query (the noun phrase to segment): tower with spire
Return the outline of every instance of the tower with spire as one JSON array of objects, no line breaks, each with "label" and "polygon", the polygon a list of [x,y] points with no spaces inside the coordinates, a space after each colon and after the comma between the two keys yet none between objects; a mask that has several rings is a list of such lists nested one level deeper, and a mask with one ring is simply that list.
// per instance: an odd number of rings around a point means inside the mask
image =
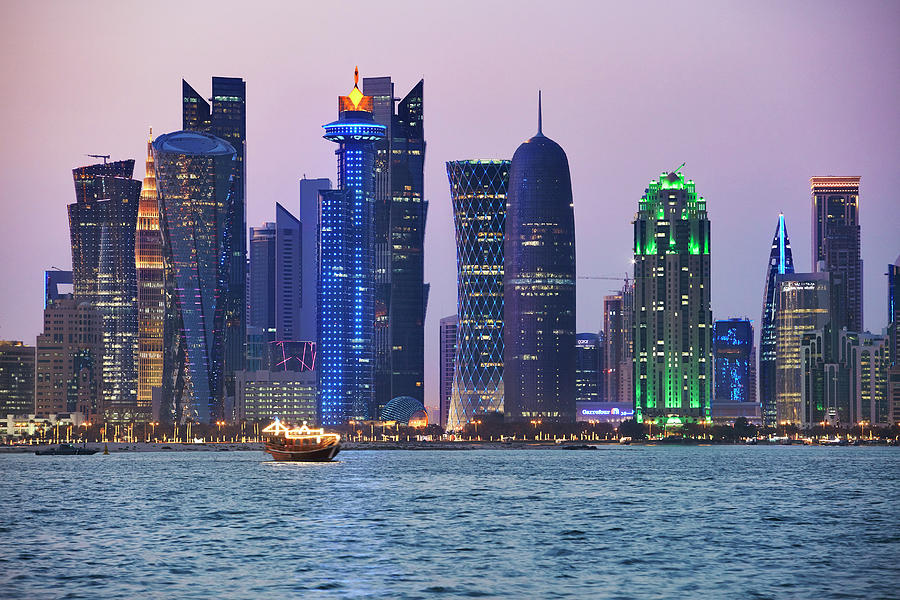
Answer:
[{"label": "tower with spire", "polygon": [[574,213],[569,166],[565,150],[542,133],[542,98],[538,92],[538,133],[518,147],[511,162],[504,245],[504,416],[511,421],[537,420],[555,422],[573,422],[575,418],[575,358],[576,290]]},{"label": "tower with spire", "polygon": [[147,143],[147,154],[144,178],[139,200],[135,255],[136,259],[138,313],[138,379],[137,412],[143,420],[151,421],[152,390],[162,386],[163,358],[163,336],[165,311],[164,284],[164,272],[154,160],[152,152],[152,126]]},{"label": "tower with spire", "polygon": [[795,273],[790,242],[783,213],[779,216],[767,266],[762,313],[760,324],[759,379],[759,394],[763,423],[768,426],[774,426],[776,422],[776,378],[775,374],[776,354],[776,321],[778,293],[778,277]]},{"label": "tower with spire", "polygon": [[324,125],[325,138],[338,144],[338,180],[336,189],[320,192],[318,310],[318,402],[320,423],[327,426],[343,425],[347,420],[373,420],[374,388],[374,272],[375,268],[373,207],[375,198],[374,144],[385,137],[386,126],[375,122],[373,115],[373,98],[362,93],[358,86],[360,72],[356,68],[354,86],[348,95],[338,97],[338,120]]}]

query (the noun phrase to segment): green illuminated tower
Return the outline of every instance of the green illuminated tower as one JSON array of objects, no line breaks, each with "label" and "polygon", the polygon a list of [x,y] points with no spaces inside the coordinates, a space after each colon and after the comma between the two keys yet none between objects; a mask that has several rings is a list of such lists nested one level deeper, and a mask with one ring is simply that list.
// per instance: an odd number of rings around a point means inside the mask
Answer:
[{"label": "green illuminated tower", "polygon": [[696,195],[694,183],[678,173],[679,169],[651,182],[640,202],[634,225],[635,286],[634,291],[634,379],[636,420],[660,423],[709,422],[713,367],[711,338],[712,320],[710,305],[710,226],[707,216],[705,199]]}]

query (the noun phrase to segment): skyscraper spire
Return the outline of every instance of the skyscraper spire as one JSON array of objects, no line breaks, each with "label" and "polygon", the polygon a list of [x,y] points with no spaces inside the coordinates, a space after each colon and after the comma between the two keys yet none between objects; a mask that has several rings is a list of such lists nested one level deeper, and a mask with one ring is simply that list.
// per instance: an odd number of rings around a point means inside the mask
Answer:
[{"label": "skyscraper spire", "polygon": [[537,135],[543,135],[542,132],[542,100],[541,96],[542,94],[541,90],[539,90],[538,113],[538,130]]}]

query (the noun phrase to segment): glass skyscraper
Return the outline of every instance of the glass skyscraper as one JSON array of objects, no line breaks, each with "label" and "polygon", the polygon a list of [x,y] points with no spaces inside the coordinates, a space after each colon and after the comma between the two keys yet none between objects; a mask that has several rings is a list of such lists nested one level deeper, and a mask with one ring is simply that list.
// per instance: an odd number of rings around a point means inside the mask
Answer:
[{"label": "glass skyscraper", "polygon": [[752,324],[748,319],[733,318],[725,320],[716,320],[714,324],[713,341],[715,376],[714,382],[715,390],[715,402],[729,402],[754,403],[756,398],[754,375],[755,352],[754,343],[754,334]]},{"label": "glass skyscraper", "polygon": [[363,93],[373,97],[373,112],[375,121],[386,126],[386,136],[375,144],[375,167],[374,244],[376,256],[375,287],[375,393],[376,415],[392,398],[406,396],[424,402],[424,324],[428,287],[424,282],[424,234],[428,203],[424,199],[424,174],[425,144],[423,128],[423,97],[424,81],[420,80],[398,104],[395,112],[394,85],[390,77],[363,78]]},{"label": "glass skyscraper", "polygon": [[144,178],[140,198],[138,216],[136,255],[138,306],[138,412],[141,418],[150,421],[151,415],[153,388],[161,388],[163,367],[163,340],[165,309],[164,276],[165,272],[163,259],[154,163],[152,153],[152,128],[147,145],[147,155]]},{"label": "glass skyscraper", "polygon": [[505,238],[504,293],[504,417],[509,420],[575,421],[575,369],[576,277],[574,212],[569,167],[566,154],[557,143],[543,135],[539,99],[538,134],[518,146],[511,163]]},{"label": "glass skyscraper", "polygon": [[640,201],[638,213],[634,222],[634,322],[635,416],[638,421],[667,422],[670,416],[683,421],[709,422],[713,377],[712,343],[712,318],[710,306],[710,229],[705,200],[696,194],[694,182],[686,179],[677,169],[651,182]]},{"label": "glass skyscraper", "polygon": [[232,205],[234,184],[233,168],[236,152],[231,144],[213,135],[199,132],[181,131],[159,136],[153,143],[164,254],[166,258],[166,321],[164,330],[165,344],[161,420],[191,420],[207,423],[224,415],[223,375],[226,364],[226,326],[229,303],[234,291],[229,288],[234,279],[229,271],[232,267],[232,218],[236,213]]},{"label": "glass skyscraper", "polygon": [[889,364],[887,390],[891,414],[890,419],[891,424],[900,424],[900,255],[897,260],[888,267],[887,277],[888,281],[888,292],[887,296],[888,304],[888,358]]},{"label": "glass skyscraper", "polygon": [[778,275],[789,275],[794,273],[791,247],[783,214],[780,214],[773,239],[767,269],[761,321],[759,361],[759,394],[763,423],[768,426],[773,426],[777,423],[775,370],[776,354],[776,317],[778,294],[777,279]]},{"label": "glass skyscraper", "polygon": [[457,350],[457,338],[458,316],[454,314],[440,319],[439,328],[439,425],[446,428],[449,414],[453,385],[453,379],[455,367]]},{"label": "glass skyscraper", "polygon": [[810,178],[813,217],[812,258],[813,272],[823,269],[833,274],[836,287],[833,291],[832,320],[836,330],[846,327],[849,331],[864,332],[863,313],[863,265],[861,257],[861,245],[859,219],[859,176],[816,176]]},{"label": "glass skyscraper", "polygon": [[274,341],[300,341],[301,309],[301,222],[280,204],[276,202],[276,220],[250,229],[250,306],[249,325],[271,331]]},{"label": "glass skyscraper", "polygon": [[504,240],[510,160],[465,160],[446,163],[456,232],[457,258],[458,301],[457,347],[447,427],[451,431],[460,430],[478,414],[504,412],[503,359],[503,310]]},{"label": "glass skyscraper", "polygon": [[374,144],[385,137],[385,126],[374,121],[373,114],[373,99],[359,91],[357,69],[355,85],[349,94],[338,98],[338,120],[324,125],[325,138],[338,144],[338,189],[320,192],[318,313],[319,415],[321,424],[327,426],[341,425],[350,420],[374,419],[374,285],[375,256],[374,249],[375,153]]},{"label": "glass skyscraper", "polygon": [[68,206],[71,241],[75,299],[80,302],[87,301],[101,313],[103,326],[102,410],[107,420],[114,422],[128,422],[137,418],[138,367],[138,311],[135,249],[141,182],[132,178],[135,160],[127,160],[81,167],[73,170],[77,202]]},{"label": "glass skyscraper", "polygon": [[576,383],[576,402],[596,402],[601,399],[600,386],[600,356],[602,349],[599,335],[595,333],[579,333],[576,337],[576,365],[575,369]]},{"label": "glass skyscraper", "polygon": [[247,233],[245,199],[246,195],[245,163],[246,135],[246,85],[242,78],[213,77],[211,105],[183,79],[182,108],[183,130],[208,133],[228,142],[235,149],[235,159],[228,165],[222,165],[228,168],[233,179],[230,207],[228,239],[230,248],[227,259],[230,263],[227,269],[230,279],[223,287],[224,296],[221,300],[223,308],[224,346],[224,373],[225,395],[234,397],[234,372],[244,368],[246,332]]}]

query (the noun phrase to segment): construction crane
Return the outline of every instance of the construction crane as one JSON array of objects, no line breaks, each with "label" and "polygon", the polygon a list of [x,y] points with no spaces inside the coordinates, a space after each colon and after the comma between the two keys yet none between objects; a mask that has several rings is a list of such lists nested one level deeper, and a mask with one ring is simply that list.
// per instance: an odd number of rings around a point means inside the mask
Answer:
[{"label": "construction crane", "polygon": [[[606,280],[619,281],[624,282],[624,287],[628,287],[629,283],[632,279],[628,273],[625,273],[624,276],[582,276],[578,276],[577,279],[588,280]],[[620,289],[610,291],[621,291]]]},{"label": "construction crane", "polygon": [[104,165],[108,163],[107,162],[110,157],[110,155],[89,154],[86,154],[86,156],[94,158],[102,158],[103,160]]}]

